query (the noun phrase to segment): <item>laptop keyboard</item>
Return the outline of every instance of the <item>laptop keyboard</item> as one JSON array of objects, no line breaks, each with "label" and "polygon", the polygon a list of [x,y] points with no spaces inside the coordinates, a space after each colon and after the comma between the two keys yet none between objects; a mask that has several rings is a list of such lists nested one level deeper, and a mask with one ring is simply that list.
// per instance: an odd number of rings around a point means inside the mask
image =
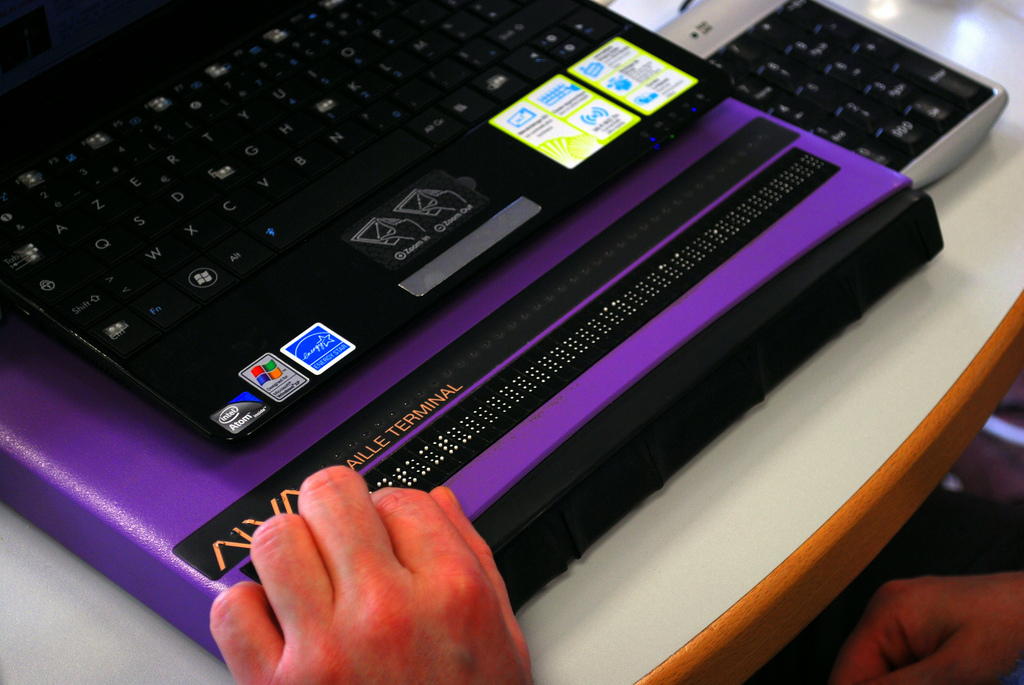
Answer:
[{"label": "laptop keyboard", "polygon": [[119,357],[128,357],[240,282],[258,272],[340,212],[476,124],[622,29],[618,23],[571,0],[543,0],[521,3],[509,0],[321,0],[295,16],[263,29],[203,67],[100,125],[81,141],[70,141],[13,178],[0,180],[0,276],[39,309],[53,313],[77,333]]},{"label": "laptop keyboard", "polygon": [[900,170],[927,150],[939,137],[972,113],[992,95],[992,90],[813,1],[795,0],[760,21],[708,60],[732,73],[735,97],[772,115],[839,144],[891,168]]}]

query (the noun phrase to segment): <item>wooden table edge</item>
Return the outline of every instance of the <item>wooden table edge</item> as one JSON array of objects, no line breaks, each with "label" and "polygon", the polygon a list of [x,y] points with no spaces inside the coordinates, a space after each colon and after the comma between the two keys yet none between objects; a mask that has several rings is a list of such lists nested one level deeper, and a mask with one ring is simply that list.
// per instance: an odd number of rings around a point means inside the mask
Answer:
[{"label": "wooden table edge", "polygon": [[743,682],[808,624],[871,561],[927,497],[985,423],[1024,365],[1024,296],[1023,292],[969,366],[909,437],[872,477],[830,518],[789,557],[740,600],[672,656],[639,681],[637,685],[662,685],[673,683],[724,685]]}]

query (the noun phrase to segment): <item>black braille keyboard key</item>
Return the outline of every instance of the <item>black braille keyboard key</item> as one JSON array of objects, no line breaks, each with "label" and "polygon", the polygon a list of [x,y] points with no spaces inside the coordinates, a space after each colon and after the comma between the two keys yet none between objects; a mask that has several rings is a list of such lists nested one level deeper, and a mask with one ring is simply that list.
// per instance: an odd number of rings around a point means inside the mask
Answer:
[{"label": "black braille keyboard key", "polygon": [[814,74],[803,80],[800,85],[799,96],[807,100],[820,108],[829,112],[836,110],[843,101],[856,96],[854,91],[821,74]]},{"label": "black braille keyboard key", "polygon": [[748,34],[744,34],[738,37],[719,52],[722,59],[728,62],[737,64],[747,71],[754,71],[771,52],[768,47]]},{"label": "black braille keyboard key", "polygon": [[473,67],[480,69],[493,63],[504,55],[505,51],[486,39],[482,38],[478,38],[471,41],[458,50],[456,54],[462,60]]},{"label": "black braille keyboard key", "polygon": [[409,124],[407,128],[436,146],[445,143],[464,130],[464,126],[455,119],[450,113],[444,112],[435,108],[432,108],[414,118]]},{"label": "black braille keyboard key", "polygon": [[274,200],[282,199],[307,181],[297,173],[279,165],[275,165],[258,174],[249,182],[248,187]]},{"label": "black braille keyboard key", "polygon": [[796,93],[801,81],[809,75],[806,67],[796,61],[781,55],[774,54],[766,57],[756,71],[759,76],[789,93]]},{"label": "black braille keyboard key", "polygon": [[820,19],[817,29],[818,34],[837,41],[845,47],[852,48],[862,30],[858,24],[835,13],[823,11],[823,15]]},{"label": "black braille keyboard key", "polygon": [[937,136],[931,132],[922,124],[902,119],[889,122],[882,126],[878,140],[911,157],[916,156],[935,141]]},{"label": "black braille keyboard key", "polygon": [[911,85],[904,79],[896,75],[888,73],[877,73],[867,87],[867,94],[871,97],[899,112],[904,112],[916,98],[919,92],[917,88]]},{"label": "black braille keyboard key", "polygon": [[94,285],[90,285],[78,291],[61,302],[58,307],[59,312],[81,328],[87,328],[101,317],[117,308],[118,304],[112,296]]},{"label": "black braille keyboard key", "polygon": [[25,201],[11,201],[4,206],[0,215],[0,230],[13,237],[25,234],[31,229],[45,221],[48,217],[46,213]]},{"label": "black braille keyboard key", "polygon": [[107,290],[117,299],[123,302],[127,302],[156,282],[159,277],[140,263],[133,261],[129,261],[120,265],[101,277],[98,282],[101,286]]},{"label": "black braille keyboard key", "polygon": [[174,236],[167,236],[159,241],[149,244],[138,253],[137,258],[148,267],[162,275],[166,275],[195,255],[195,251]]},{"label": "black braille keyboard key", "polygon": [[499,104],[508,102],[515,98],[527,88],[527,82],[502,67],[495,67],[474,78],[470,83],[475,87],[498,102]]},{"label": "black braille keyboard key", "polygon": [[129,212],[140,204],[136,198],[124,191],[114,187],[110,187],[96,193],[82,207],[83,211],[90,217],[103,223],[109,223]]},{"label": "black braille keyboard key", "polygon": [[895,72],[916,82],[963,109],[970,110],[978,106],[991,95],[991,91],[968,79],[947,69],[941,65],[921,55],[904,51],[897,56],[898,67]]},{"label": "black braille keyboard key", "polygon": [[907,163],[908,158],[890,147],[872,138],[868,138],[857,146],[853,148],[855,152],[878,163],[893,169],[900,169]]},{"label": "black braille keyboard key", "polygon": [[876,76],[882,76],[876,67],[868,61],[861,59],[850,53],[846,53],[835,58],[825,67],[825,73],[834,78],[858,90],[862,90],[869,85]]},{"label": "black braille keyboard key", "polygon": [[231,270],[235,274],[241,277],[245,277],[274,257],[274,252],[245,233],[237,233],[218,244],[209,251],[209,255]]},{"label": "black braille keyboard key", "polygon": [[576,11],[563,21],[562,25],[584,38],[592,42],[599,42],[619,31],[620,25],[614,21],[592,10],[584,8]]},{"label": "black braille keyboard key", "polygon": [[236,278],[225,269],[208,258],[201,258],[192,261],[175,273],[168,281],[190,296],[205,303],[210,301],[237,282]]},{"label": "black braille keyboard key", "polygon": [[156,328],[149,324],[138,314],[129,310],[123,309],[99,319],[99,323],[89,329],[91,334],[106,347],[122,357],[127,357],[158,336],[159,332]]},{"label": "black braille keyboard key", "polygon": [[463,121],[471,125],[475,124],[482,120],[496,108],[492,101],[468,87],[463,87],[439,101],[439,107],[450,112]]},{"label": "black braille keyboard key", "polygon": [[407,131],[397,130],[365,148],[247,226],[245,230],[276,249],[283,249],[309,234],[314,229],[426,155],[432,149],[429,145],[416,139]]},{"label": "black braille keyboard key", "polygon": [[164,330],[170,329],[188,315],[200,307],[196,302],[166,282],[161,282],[132,301],[129,306],[145,320],[154,325]]},{"label": "black braille keyboard key", "polygon": [[444,90],[449,90],[459,85],[474,74],[469,68],[450,58],[446,58],[433,66],[427,69],[424,73],[427,78],[435,84]]},{"label": "black braille keyboard key", "polygon": [[417,0],[400,13],[404,18],[422,29],[424,29],[436,23],[448,15],[449,11],[431,0]]},{"label": "black braille keyboard key", "polygon": [[76,289],[98,276],[104,271],[104,266],[84,253],[75,252],[64,256],[43,266],[32,278],[27,280],[24,285],[35,296],[47,302],[52,303],[69,295]]},{"label": "black braille keyboard key", "polygon": [[552,74],[560,69],[560,63],[547,55],[530,47],[524,47],[515,51],[504,60],[503,64],[514,71],[520,74],[528,80],[536,82]]},{"label": "black braille keyboard key", "polygon": [[858,95],[847,99],[841,102],[838,114],[839,118],[856,126],[865,132],[873,134],[882,124],[884,119],[890,115],[889,111],[882,105],[863,96]]},{"label": "black braille keyboard key", "polygon": [[56,219],[48,219],[39,226],[39,233],[53,239],[64,248],[71,248],[99,229],[99,224],[85,215],[81,210],[73,210]]},{"label": "black braille keyboard key", "polygon": [[795,40],[785,54],[790,57],[815,69],[821,69],[833,58],[837,51],[828,41],[816,36],[806,36],[808,37]]},{"label": "black braille keyboard key", "polygon": [[137,250],[142,247],[143,241],[126,228],[122,227],[102,228],[82,244],[88,253],[106,264],[112,265],[125,259]]},{"label": "black braille keyboard key", "polygon": [[[223,218],[212,211],[207,210],[185,221],[171,231],[171,235],[176,236],[188,244],[200,249],[205,248],[236,229]],[[256,183],[263,177],[258,177]]]},{"label": "black braille keyboard key", "polygon": [[791,96],[784,96],[775,103],[772,109],[772,115],[792,124],[809,130],[825,118],[826,113],[810,103]]},{"label": "black braille keyboard key", "polygon": [[873,62],[885,70],[889,69],[900,49],[896,43],[871,31],[864,31],[859,37],[854,49],[857,55]]},{"label": "black braille keyboard key", "polygon": [[752,35],[782,53],[799,39],[806,37],[804,32],[780,15],[771,15],[756,23],[752,30]]},{"label": "black braille keyboard key", "polygon": [[164,201],[175,210],[186,216],[194,214],[218,197],[216,191],[197,179],[188,179],[171,192],[163,196]]},{"label": "black braille keyboard key", "polygon": [[939,133],[944,133],[957,124],[964,117],[964,113],[949,103],[929,94],[923,94],[914,99],[907,114],[911,119],[922,123]]},{"label": "black braille keyboard key", "polygon": [[520,46],[548,27],[556,24],[578,6],[569,0],[549,0],[544,2],[531,4],[519,11],[507,17],[491,29],[486,32],[485,36],[509,51]]}]

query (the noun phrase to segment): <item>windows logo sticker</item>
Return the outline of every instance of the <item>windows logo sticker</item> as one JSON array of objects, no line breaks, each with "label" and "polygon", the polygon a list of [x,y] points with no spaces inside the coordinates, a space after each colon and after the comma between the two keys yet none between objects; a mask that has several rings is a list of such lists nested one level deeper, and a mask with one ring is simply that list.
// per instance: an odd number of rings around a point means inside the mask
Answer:
[{"label": "windows logo sticker", "polygon": [[283,401],[293,394],[304,385],[309,382],[308,378],[300,373],[273,354],[268,353],[263,355],[242,369],[238,375],[248,383],[277,402]]},{"label": "windows logo sticker", "polygon": [[312,373],[319,375],[348,355],[355,349],[355,345],[320,323],[316,323],[291,341],[281,348],[281,352]]}]

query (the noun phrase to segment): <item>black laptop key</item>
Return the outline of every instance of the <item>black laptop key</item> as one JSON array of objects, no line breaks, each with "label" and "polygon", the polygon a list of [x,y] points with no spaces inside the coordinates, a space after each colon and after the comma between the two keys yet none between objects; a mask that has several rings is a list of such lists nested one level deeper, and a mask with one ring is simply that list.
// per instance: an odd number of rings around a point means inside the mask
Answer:
[{"label": "black laptop key", "polygon": [[780,52],[784,52],[797,41],[807,36],[803,30],[791,23],[781,15],[772,15],[755,24],[751,34]]},{"label": "black laptop key", "polygon": [[431,108],[413,119],[408,125],[409,129],[432,144],[439,145],[446,143],[465,129],[463,125],[457,121],[453,115],[435,108]]},{"label": "black laptop key", "polygon": [[425,67],[426,63],[423,59],[403,50],[384,57],[376,62],[376,69],[395,82],[405,82]]},{"label": "black laptop key", "polygon": [[326,148],[340,155],[347,156],[352,154],[376,139],[375,134],[365,127],[351,120],[343,120],[328,129],[324,135],[320,136],[319,141]]},{"label": "black laptop key", "polygon": [[271,96],[256,98],[245,104],[228,117],[233,121],[252,131],[260,130],[270,125],[279,118],[282,110],[274,101]]},{"label": "black laptop key", "polygon": [[70,320],[80,329],[85,329],[94,323],[101,317],[107,314],[118,306],[117,302],[111,295],[95,285],[91,285],[76,292],[59,304],[58,311]]},{"label": "black laptop key", "polygon": [[817,33],[823,36],[832,38],[847,47],[852,47],[855,43],[862,30],[859,25],[835,13],[823,9],[823,15],[820,19],[820,22],[816,28]]},{"label": "black laptop key", "polygon": [[164,195],[163,199],[167,204],[180,213],[188,216],[196,213],[219,196],[217,192],[205,183],[197,179],[188,179],[171,192]]},{"label": "black laptop key", "polygon": [[620,30],[621,26],[612,20],[589,9],[580,9],[563,21],[562,25],[590,41],[599,42],[609,37]]},{"label": "black laptop key", "polygon": [[435,84],[444,90],[449,90],[459,85],[473,75],[472,70],[451,58],[446,58],[425,71],[425,76]]},{"label": "black laptop key", "polygon": [[482,38],[477,38],[464,45],[458,50],[457,55],[460,59],[476,69],[481,69],[491,64],[499,59],[506,54],[504,49],[500,48],[489,40]]},{"label": "black laptop key", "polygon": [[468,5],[471,11],[483,18],[488,22],[493,23],[519,9],[518,5],[510,0],[475,0]]},{"label": "black laptop key", "polygon": [[527,82],[502,67],[495,67],[474,78],[470,83],[475,87],[493,99],[500,104],[509,102],[515,98],[527,88]]},{"label": "black laptop key", "polygon": [[867,94],[871,97],[899,112],[904,112],[916,98],[919,92],[917,88],[911,85],[904,79],[897,75],[889,73],[877,73],[867,86]]},{"label": "black laptop key", "polygon": [[[185,221],[173,229],[171,234],[198,249],[207,247],[235,230],[233,226],[223,218],[212,211],[207,210]],[[267,180],[273,176],[273,172],[269,172],[266,176],[257,177],[256,184],[263,180]]]},{"label": "black laptop key", "polygon": [[102,187],[116,179],[128,168],[124,161],[102,153],[85,160],[74,169],[72,175],[85,189],[94,190]]},{"label": "black laptop key", "polygon": [[810,130],[826,117],[826,113],[809,102],[790,96],[782,96],[772,109],[773,115],[787,122],[805,129]]},{"label": "black laptop key", "polygon": [[868,86],[876,76],[882,76],[877,67],[865,60],[861,59],[850,53],[845,53],[832,60],[825,68],[825,73],[849,86],[861,91]]},{"label": "black laptop key", "polygon": [[809,75],[807,68],[796,61],[785,56],[776,54],[769,54],[756,70],[757,74],[767,81],[792,94],[796,92],[801,82]]},{"label": "black laptop key", "polygon": [[367,66],[387,53],[386,49],[379,43],[365,36],[357,36],[335,53],[341,60],[354,67],[361,68]]},{"label": "black laptop key", "polygon": [[503,61],[504,65],[523,76],[529,81],[538,81],[556,72],[561,66],[559,62],[545,54],[527,46],[519,49],[511,54]]},{"label": "black laptop key", "polygon": [[440,101],[439,105],[442,109],[447,110],[466,123],[472,125],[477,123],[487,117],[495,108],[492,101],[468,87],[463,87]]},{"label": "black laptop key", "polygon": [[131,166],[136,165],[152,157],[164,149],[164,145],[153,140],[140,132],[131,135],[116,142],[109,148],[112,154],[124,163]]},{"label": "black laptop key", "polygon": [[280,165],[276,165],[256,175],[249,183],[248,187],[275,201],[280,200],[305,183],[306,179],[300,175]]},{"label": "black laptop key", "polygon": [[85,197],[86,193],[80,186],[68,177],[59,177],[50,180],[38,187],[34,188],[27,194],[38,206],[51,212],[58,213],[63,211]]},{"label": "black laptop key", "polygon": [[182,218],[161,203],[153,203],[142,207],[126,216],[118,223],[131,229],[138,235],[147,240],[154,239],[168,230]]},{"label": "black laptop key", "polygon": [[195,255],[195,251],[174,236],[168,236],[163,239],[145,247],[137,255],[138,259],[158,273],[164,275],[168,274],[187,260]]},{"label": "black laptop key", "polygon": [[408,110],[413,112],[420,111],[440,97],[443,91],[420,77],[398,87],[390,96]]},{"label": "black laptop key", "polygon": [[554,25],[579,6],[570,0],[547,0],[543,2],[533,3],[506,18],[485,33],[486,37],[509,50],[519,47],[546,28]]},{"label": "black laptop key", "polygon": [[431,0],[418,0],[402,11],[401,14],[404,18],[419,27],[424,29],[438,22],[449,14],[449,10],[437,4]]},{"label": "black laptop key", "polygon": [[418,28],[397,17],[388,17],[377,26],[370,30],[370,35],[388,48],[395,48],[418,34]]},{"label": "black laptop key", "polygon": [[190,140],[182,143],[172,148],[161,155],[161,163],[174,173],[184,176],[212,162],[215,156],[212,152],[194,140]]},{"label": "black laptop key", "polygon": [[863,96],[858,95],[847,99],[842,102],[838,114],[839,118],[858,127],[864,132],[873,134],[883,124],[883,119],[889,116],[889,111],[882,105]]},{"label": "black laptop key", "polygon": [[383,75],[369,71],[364,71],[346,80],[342,87],[343,91],[360,103],[367,104],[376,100],[394,87],[394,83]]},{"label": "black laptop key", "polygon": [[735,88],[736,97],[744,102],[760,109],[766,111],[781,97],[778,89],[764,80],[754,76],[749,76],[738,82]]},{"label": "black laptop key", "polygon": [[125,259],[143,246],[144,242],[123,225],[103,229],[89,238],[83,245],[87,253],[109,265],[113,265]]},{"label": "black laptop key", "polygon": [[127,176],[120,182],[119,187],[137,195],[141,199],[147,201],[155,198],[179,180],[178,176],[168,172],[158,164],[151,164],[136,170]]},{"label": "black laptop key", "polygon": [[136,198],[126,192],[115,187],[110,187],[96,193],[82,207],[86,214],[92,218],[104,223],[109,223],[129,212],[140,204]]},{"label": "black laptop key", "polygon": [[[80,210],[76,209],[66,213],[56,219],[48,219],[38,228],[38,232],[47,237],[56,240],[62,247],[69,248],[79,243],[100,228],[99,224],[88,217]],[[2,217],[0,217],[0,223],[2,223]]]},{"label": "black laptop key", "polygon": [[484,30],[489,25],[484,20],[466,10],[454,14],[440,22],[437,27],[441,31],[460,43],[464,43]]},{"label": "black laptop key", "polygon": [[917,155],[934,142],[937,136],[922,124],[902,119],[887,123],[883,126],[879,136],[880,141],[911,157]]},{"label": "black laptop key", "polygon": [[749,34],[745,34],[738,37],[719,52],[725,62],[738,65],[745,71],[754,71],[772,51],[766,45]]},{"label": "black laptop key", "polygon": [[129,306],[150,323],[164,330],[171,328],[191,313],[199,308],[199,304],[166,282],[160,282],[151,289],[133,300]]},{"label": "black laptop key", "polygon": [[[285,162],[291,169],[309,177],[319,176],[339,160],[338,154],[317,143],[311,143],[288,157]],[[242,220],[246,221],[251,215]],[[259,210],[265,208],[260,206]]]},{"label": "black laptop key", "polygon": [[159,331],[147,322],[138,313],[123,309],[101,318],[99,323],[93,326],[90,331],[94,338],[121,357],[128,357],[148,342],[159,336]]},{"label": "black laptop key", "polygon": [[951,72],[941,65],[921,55],[904,51],[897,57],[898,67],[895,73],[905,76],[962,108],[968,110],[975,108],[989,97],[991,91],[960,75]]},{"label": "black laptop key", "polygon": [[26,201],[11,201],[3,206],[3,212],[0,216],[0,230],[12,237],[16,237],[25,234],[31,229],[45,221],[49,217],[46,213]]},{"label": "black laptop key", "polygon": [[827,40],[814,36],[809,36],[805,39],[798,39],[794,41],[786,53],[790,57],[815,69],[821,69],[834,57],[837,51]]},{"label": "black laptop key", "polygon": [[901,49],[896,43],[871,31],[864,31],[859,37],[854,49],[857,55],[869,60],[882,68],[887,70],[894,60]]},{"label": "black laptop key", "polygon": [[276,249],[284,249],[304,237],[327,220],[347,208],[391,178],[426,155],[433,148],[404,131],[399,129],[365,148],[247,226],[245,230]]},{"label": "black laptop key", "polygon": [[98,282],[101,286],[109,291],[114,297],[123,302],[127,302],[158,281],[156,274],[138,262],[129,261],[120,265],[101,277]]},{"label": "black laptop key", "polygon": [[812,132],[819,136],[849,149],[854,149],[864,141],[865,137],[858,129],[838,119],[833,118],[824,121],[814,127]]},{"label": "black laptop key", "polygon": [[76,289],[96,277],[104,271],[104,267],[98,262],[87,255],[77,252],[61,257],[55,261],[51,261],[38,271],[34,277],[26,282],[25,286],[37,297],[47,302],[52,303],[69,295]]},{"label": "black laptop key", "polygon": [[311,140],[325,129],[326,125],[306,113],[295,113],[276,123],[270,132],[294,146],[299,146]]},{"label": "black laptop key", "polygon": [[430,62],[439,60],[457,47],[457,43],[439,32],[431,30],[412,41],[405,47],[419,57]]},{"label": "black laptop key", "polygon": [[245,233],[236,233],[220,243],[210,250],[208,254],[230,269],[236,276],[245,277],[274,257],[275,253]]},{"label": "black laptop key", "polygon": [[922,94],[913,101],[907,114],[913,120],[923,123],[934,131],[944,133],[957,124],[964,116],[963,111],[937,97],[927,94]]},{"label": "black laptop key", "polygon": [[836,110],[843,101],[856,96],[854,91],[821,74],[814,74],[801,81],[799,93],[800,97],[829,112]]},{"label": "black laptop key", "polygon": [[3,273],[16,279],[25,278],[60,255],[60,251],[54,244],[44,238],[36,237],[30,241],[17,243],[4,249],[3,253],[0,253],[0,269]]},{"label": "black laptop key", "polygon": [[187,294],[205,303],[210,301],[237,282],[236,278],[231,275],[228,270],[208,258],[200,258],[190,262],[180,269],[170,278],[170,282]]}]

